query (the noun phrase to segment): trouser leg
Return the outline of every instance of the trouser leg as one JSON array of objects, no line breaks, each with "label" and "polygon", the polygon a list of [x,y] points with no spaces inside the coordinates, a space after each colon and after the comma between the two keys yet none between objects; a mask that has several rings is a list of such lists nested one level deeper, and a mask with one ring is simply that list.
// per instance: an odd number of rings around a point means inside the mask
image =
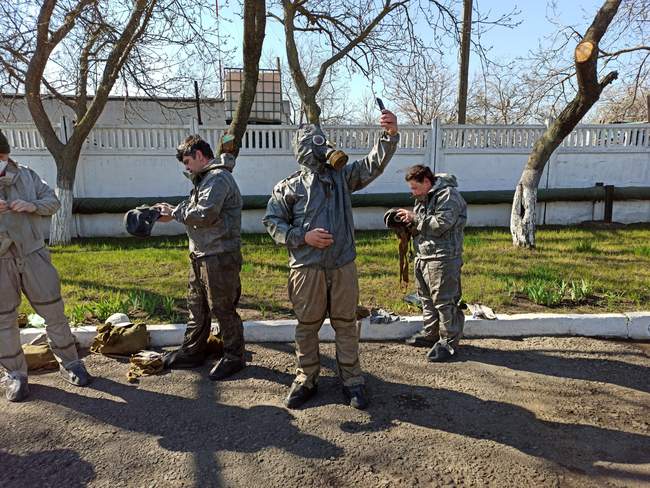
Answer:
[{"label": "trouser leg", "polygon": [[242,262],[240,253],[225,253],[204,258],[201,267],[202,278],[206,285],[208,304],[213,316],[218,320],[220,333],[224,342],[224,358],[231,359],[244,361],[245,346],[242,320],[237,311],[237,307],[241,293],[240,271]]},{"label": "trouser leg", "polygon": [[20,334],[16,320],[21,299],[20,294],[21,284],[18,269],[15,260],[10,258],[0,259],[0,365],[9,372],[16,371],[27,374],[27,364],[21,347]]},{"label": "trouser leg", "polygon": [[416,259],[415,264],[415,276],[417,288],[417,292],[423,307],[423,330],[426,335],[437,341],[439,338],[439,314],[432,299],[427,270],[427,262],[422,260]]},{"label": "trouser leg", "polygon": [[359,294],[357,271],[355,263],[351,262],[343,267],[327,272],[328,290],[328,305],[330,320],[335,333],[336,349],[336,355],[339,374],[345,386],[352,386],[364,383],[359,358],[359,328],[356,318],[356,311]]},{"label": "trouser leg", "polygon": [[207,297],[205,284],[201,278],[201,263],[197,260],[192,260],[189,273],[188,282],[188,292],[187,301],[189,312],[189,316],[183,342],[179,351],[184,355],[191,356],[199,356],[205,354],[206,348],[211,326],[211,317]]},{"label": "trouser leg", "polygon": [[438,312],[441,344],[453,353],[462,336],[464,324],[464,315],[458,306],[461,296],[461,278],[462,258],[452,260],[446,261],[426,261],[427,273],[432,300],[435,308]]},{"label": "trouser leg", "polygon": [[64,312],[64,303],[61,296],[60,278],[51,261],[49,252],[45,247],[23,258],[21,274],[23,291],[36,312],[45,319],[46,329],[49,344],[56,359],[64,367],[73,362],[79,360],[75,340]]},{"label": "trouser leg", "polygon": [[319,340],[318,333],[327,313],[327,285],[324,271],[314,268],[307,267],[303,268],[291,269],[289,275],[288,291],[298,322],[295,335],[295,346],[297,359],[296,382],[311,388],[317,383],[320,370]]}]

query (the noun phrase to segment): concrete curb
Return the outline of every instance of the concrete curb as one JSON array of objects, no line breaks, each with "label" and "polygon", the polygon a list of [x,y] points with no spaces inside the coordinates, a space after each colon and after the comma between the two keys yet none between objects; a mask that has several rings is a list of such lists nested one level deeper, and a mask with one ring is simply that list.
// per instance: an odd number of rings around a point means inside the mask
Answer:
[{"label": "concrete curb", "polygon": [[[491,321],[466,317],[464,336],[468,338],[495,337],[565,336],[601,337],[640,340],[650,340],[650,312],[634,312],[618,314],[528,314],[498,315],[496,320]],[[410,336],[422,328],[422,316],[402,317],[399,321],[388,324],[370,324],[368,319],[361,320],[361,340],[399,340]],[[270,321],[250,321],[243,323],[246,342],[293,342],[296,320],[272,320]],[[186,324],[174,324],[172,325],[148,325],[152,346],[157,347],[179,345],[182,341]],[[73,332],[82,347],[89,347],[96,334],[95,326],[73,327]],[[21,343],[28,343],[45,330],[29,328],[21,330]],[[334,331],[327,319],[319,334],[320,340],[330,342],[334,340]]]}]

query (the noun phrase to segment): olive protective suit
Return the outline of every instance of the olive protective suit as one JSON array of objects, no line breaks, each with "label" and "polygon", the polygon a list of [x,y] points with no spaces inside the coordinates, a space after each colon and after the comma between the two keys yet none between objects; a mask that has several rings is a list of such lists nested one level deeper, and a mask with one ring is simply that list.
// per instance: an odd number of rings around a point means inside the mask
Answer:
[{"label": "olive protective suit", "polygon": [[423,304],[424,332],[430,337],[439,339],[439,343],[453,355],[461,337],[464,324],[464,315],[459,306],[462,291],[461,286],[461,276],[464,229],[467,218],[467,205],[457,188],[456,176],[436,173],[432,188],[422,200],[416,202],[414,209],[415,219],[413,223],[417,233],[413,239],[416,253],[415,274],[419,296]]},{"label": "olive protective suit", "polygon": [[[336,334],[336,351],[339,373],[345,386],[364,384],[358,351],[359,332],[356,319],[356,310],[359,294],[355,256],[354,225],[350,193],[363,189],[382,173],[396,150],[400,135],[383,134],[366,158],[347,164],[338,171],[327,163],[327,147],[314,143],[314,137],[323,140],[325,136],[319,125],[307,124],[298,129],[295,139],[295,154],[301,169],[276,185],[269,201],[263,222],[267,230],[276,243],[287,247],[290,260],[288,291],[298,322],[296,330],[297,382],[311,388],[317,383],[320,367],[318,331],[328,314]],[[304,243],[306,232],[317,228],[326,229],[333,237],[333,243],[323,250]]]}]

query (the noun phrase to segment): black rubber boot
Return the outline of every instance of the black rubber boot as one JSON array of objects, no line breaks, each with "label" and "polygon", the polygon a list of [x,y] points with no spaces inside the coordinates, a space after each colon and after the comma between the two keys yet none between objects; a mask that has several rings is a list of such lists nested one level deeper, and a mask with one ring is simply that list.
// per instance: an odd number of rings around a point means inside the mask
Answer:
[{"label": "black rubber boot", "polygon": [[317,385],[312,386],[314,387],[309,388],[299,383],[294,382],[291,387],[290,391],[284,402],[286,407],[292,409],[296,409],[303,405],[304,403],[317,393]]},{"label": "black rubber boot", "polygon": [[368,407],[369,402],[366,390],[364,385],[356,385],[352,386],[343,386],[343,392],[345,397],[351,407],[362,410]]},{"label": "black rubber boot", "polygon": [[202,366],[205,361],[205,355],[189,355],[179,348],[178,350],[165,353],[162,360],[164,369],[188,369]]},{"label": "black rubber boot", "polygon": [[209,378],[214,381],[222,380],[242,370],[245,366],[245,362],[242,360],[223,358],[219,360],[211,370],[209,374]]}]

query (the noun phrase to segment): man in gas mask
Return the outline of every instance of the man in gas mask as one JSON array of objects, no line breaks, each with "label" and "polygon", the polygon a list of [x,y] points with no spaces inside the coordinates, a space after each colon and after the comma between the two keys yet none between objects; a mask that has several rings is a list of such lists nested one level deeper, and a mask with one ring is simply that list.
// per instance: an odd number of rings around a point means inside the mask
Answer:
[{"label": "man in gas mask", "polygon": [[178,350],[167,353],[163,358],[163,366],[169,369],[198,367],[204,363],[207,355],[208,340],[211,330],[211,317],[215,317],[219,323],[219,331],[224,343],[224,357],[214,365],[209,374],[210,380],[219,381],[245,368],[245,348],[242,322],[236,308],[241,294],[240,272],[242,263],[241,246],[241,215],[243,200],[232,172],[236,163],[232,136],[224,136],[221,155],[216,159],[210,145],[198,135],[188,136],[177,149],[177,158],[185,167],[187,177],[194,183],[190,197],[175,207],[167,203],[159,203],[152,207],[160,212],[159,222],[177,221],[185,225],[189,240],[191,265],[189,278],[188,306],[190,315],[182,345]]},{"label": "man in gas mask", "polygon": [[432,362],[446,361],[457,353],[459,342],[463,331],[464,315],[459,306],[461,295],[461,276],[464,229],[467,218],[467,208],[466,203],[458,190],[455,176],[447,174],[433,174],[429,167],[421,165],[414,165],[407,170],[405,177],[412,194],[416,199],[414,210],[398,209],[397,217],[411,226],[415,235],[413,239],[416,253],[415,274],[419,296],[422,302],[424,326],[422,330],[407,340],[409,345],[431,347],[426,358]]},{"label": "man in gas mask", "polygon": [[29,393],[27,363],[21,347],[20,334],[17,322],[18,308],[21,302],[21,291],[25,294],[35,311],[45,319],[48,341],[65,380],[76,386],[85,386],[91,379],[83,363],[78,357],[75,340],[64,312],[59,276],[52,264],[41,230],[41,218],[53,215],[60,208],[60,203],[52,189],[31,169],[17,163],[9,158],[10,146],[4,134],[0,130],[0,365],[7,371],[0,382],[5,384],[5,397],[10,401],[22,401]]},{"label": "man in gas mask", "polygon": [[371,152],[363,159],[347,164],[347,157],[342,151],[334,150],[318,124],[301,125],[295,136],[295,154],[301,170],[275,185],[263,222],[274,241],[289,248],[290,268],[288,291],[298,322],[296,333],[297,374],[285,402],[288,408],[297,408],[316,393],[320,364],[318,331],[328,314],[336,335],[336,354],[339,374],[343,382],[343,391],[351,406],[362,409],[368,405],[358,353],[359,332],[356,319],[356,310],[359,293],[355,257],[354,226],[350,194],[365,187],[382,173],[396,150],[399,139],[396,115],[384,109],[379,121],[384,131]]}]

